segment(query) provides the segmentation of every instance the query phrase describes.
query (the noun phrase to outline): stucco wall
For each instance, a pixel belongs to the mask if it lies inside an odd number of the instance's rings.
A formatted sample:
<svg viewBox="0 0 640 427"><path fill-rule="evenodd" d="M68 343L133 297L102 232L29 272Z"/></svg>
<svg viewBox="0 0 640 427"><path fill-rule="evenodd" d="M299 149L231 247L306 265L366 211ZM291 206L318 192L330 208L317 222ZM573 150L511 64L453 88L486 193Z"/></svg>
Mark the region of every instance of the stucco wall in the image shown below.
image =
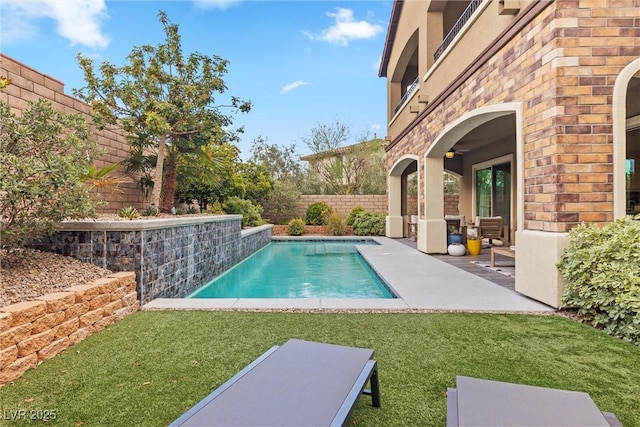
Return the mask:
<svg viewBox="0 0 640 427"><path fill-rule="evenodd" d="M55 108L68 113L76 113L81 115L87 122L91 123L89 106L81 101L64 93L64 83L52 77L42 73L12 58L0 54L0 76L10 79L12 83L0 92L0 101L7 103L18 114L27 108L29 101L35 101L41 98L49 100ZM116 129L110 128L100 131L91 126L92 136L95 142L107 152L99 157L95 163L97 167L119 163L128 157L129 151L129 145L123 133ZM141 191L136 187L138 178L135 174L126 174L123 166L119 166L117 174L126 177L129 181L121 186L121 192L105 192L100 194L99 199L107 202L107 206L99 208L99 212L114 213L123 207L132 205L141 208L144 204Z"/></svg>

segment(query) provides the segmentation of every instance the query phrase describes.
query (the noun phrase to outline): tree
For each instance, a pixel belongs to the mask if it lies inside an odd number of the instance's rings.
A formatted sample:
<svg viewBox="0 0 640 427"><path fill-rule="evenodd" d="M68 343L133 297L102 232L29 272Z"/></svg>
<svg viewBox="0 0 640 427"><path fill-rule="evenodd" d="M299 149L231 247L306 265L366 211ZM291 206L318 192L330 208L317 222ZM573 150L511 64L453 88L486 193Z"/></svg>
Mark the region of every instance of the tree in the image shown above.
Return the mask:
<svg viewBox="0 0 640 427"><path fill-rule="evenodd" d="M82 178L88 176L94 158L97 154L97 147L90 139L90 132L85 121L80 115L64 113L53 109L48 101L40 100L29 104L20 117L16 116L4 102L0 102L0 196L1 232L0 237L2 248L8 250L18 247L39 236L55 232L63 219L74 219L95 216L95 206L91 196L91 186L84 183Z"/></svg>
<svg viewBox="0 0 640 427"><path fill-rule="evenodd" d="M264 210L263 216L274 223L285 223L296 216L301 189L304 184L306 170L299 161L295 145L283 146L271 144L264 137L258 137L253 141L251 150L252 154L252 161L264 169L270 176L273 182L272 190L260 202Z"/></svg>
<svg viewBox="0 0 640 427"><path fill-rule="evenodd" d="M302 139L305 144L314 154L306 157L311 174L311 181L317 183L316 190L329 194L383 194L386 189L385 177L383 141L379 139L367 140L366 136L360 138L359 143L343 146L350 136L349 126L338 120L331 124L319 124L311 130L310 135Z"/></svg>
<svg viewBox="0 0 640 427"><path fill-rule="evenodd" d="M100 76L96 76L92 59L79 54L77 59L84 73L87 86L73 93L92 106L95 124L100 128L107 124L121 126L128 133L132 151L132 162L128 163L129 170L137 170L143 173L147 188L151 185L151 170L154 170L151 198L153 203L165 211L170 209L176 190L178 156L185 151L195 151L201 146L214 142L224 142L236 139L236 132L226 130L232 125L231 117L222 113L224 108L231 108L235 111L249 112L251 104L232 96L228 104L216 105L214 95L225 93L227 88L223 80L229 62L216 55L208 56L195 52L183 57L178 25L171 23L165 12L159 11L159 20L164 27L165 42L155 47L148 45L135 47L127 57L127 64L119 68L107 61L100 65ZM165 156L168 160L165 174ZM165 193L161 205L161 192Z"/></svg>

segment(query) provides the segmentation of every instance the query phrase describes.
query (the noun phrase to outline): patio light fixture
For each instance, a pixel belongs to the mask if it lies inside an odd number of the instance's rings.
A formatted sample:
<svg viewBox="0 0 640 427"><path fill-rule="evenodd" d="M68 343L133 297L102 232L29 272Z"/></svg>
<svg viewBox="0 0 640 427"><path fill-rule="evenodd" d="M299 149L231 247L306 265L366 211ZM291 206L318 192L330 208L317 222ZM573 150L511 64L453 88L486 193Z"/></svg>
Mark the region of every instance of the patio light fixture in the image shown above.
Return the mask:
<svg viewBox="0 0 640 427"><path fill-rule="evenodd" d="M448 159L452 159L454 157L456 149L450 149L446 152L445 157Z"/></svg>

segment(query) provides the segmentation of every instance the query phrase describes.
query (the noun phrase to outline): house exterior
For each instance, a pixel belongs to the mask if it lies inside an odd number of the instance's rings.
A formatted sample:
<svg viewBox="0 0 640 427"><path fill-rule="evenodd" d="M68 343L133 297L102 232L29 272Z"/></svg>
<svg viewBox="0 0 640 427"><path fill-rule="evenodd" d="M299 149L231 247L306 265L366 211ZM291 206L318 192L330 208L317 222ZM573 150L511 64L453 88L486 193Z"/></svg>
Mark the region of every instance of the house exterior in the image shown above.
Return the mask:
<svg viewBox="0 0 640 427"><path fill-rule="evenodd" d="M406 178L415 172L418 177L418 249L426 253L446 253L446 223L444 219L442 175L445 170L460 176L459 214L469 218L500 215L509 227L509 242L516 245L516 291L558 308L564 287L556 266L568 242L568 231L581 222L604 224L640 210L640 1L636 0L470 0L394 0L379 75L386 78L388 122L386 156L389 208L387 220L387 236L397 238L406 234Z"/></svg>
<svg viewBox="0 0 640 427"><path fill-rule="evenodd" d="M318 188L322 194L384 194L384 141L377 138L316 153L301 157L301 160L308 162L311 175L322 188Z"/></svg>

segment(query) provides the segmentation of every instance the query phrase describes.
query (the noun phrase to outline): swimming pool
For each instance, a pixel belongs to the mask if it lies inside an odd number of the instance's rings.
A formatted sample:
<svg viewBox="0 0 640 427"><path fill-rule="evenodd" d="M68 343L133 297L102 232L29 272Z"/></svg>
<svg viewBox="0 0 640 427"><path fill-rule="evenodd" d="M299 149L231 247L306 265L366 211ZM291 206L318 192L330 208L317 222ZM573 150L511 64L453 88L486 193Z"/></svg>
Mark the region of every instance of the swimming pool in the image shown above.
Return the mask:
<svg viewBox="0 0 640 427"><path fill-rule="evenodd" d="M193 293L187 298L396 298L386 285L376 274L356 250L356 244L377 244L370 240L348 241L322 241L274 241Z"/></svg>

